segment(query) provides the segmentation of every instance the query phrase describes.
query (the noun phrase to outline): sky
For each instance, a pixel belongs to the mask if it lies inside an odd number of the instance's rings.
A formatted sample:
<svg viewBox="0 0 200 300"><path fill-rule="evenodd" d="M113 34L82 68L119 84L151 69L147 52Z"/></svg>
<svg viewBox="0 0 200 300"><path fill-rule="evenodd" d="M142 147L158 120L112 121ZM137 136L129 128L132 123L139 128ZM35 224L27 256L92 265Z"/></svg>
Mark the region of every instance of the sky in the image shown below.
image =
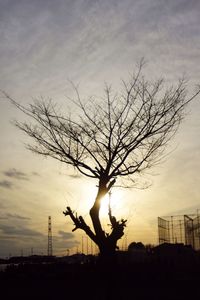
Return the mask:
<svg viewBox="0 0 200 300"><path fill-rule="evenodd" d="M23 105L27 105L35 99L42 97L51 98L58 104L67 103L69 96L73 98L73 92L69 80L79 85L80 95L84 98L94 95L102 95L105 82L112 84L113 90L120 91L121 79L126 79L133 70L138 62L143 56L147 62L144 73L150 81L164 76L167 83L175 84L183 74L188 78L188 92L192 92L200 81L200 0L194 0L100 0L42 0L0 0L0 88ZM96 189L96 181L76 176L67 166L53 160L44 158L29 152L25 146L29 139L13 125L12 120L23 120L25 116L1 96L0 102L0 258L12 255L47 254L47 236L48 216L52 217L53 249L55 255L66 255L68 248L70 254L81 251L83 240L85 253L87 240L82 232L72 232L73 224L62 213L68 204L89 222L88 212L94 198ZM186 117L167 151L170 153L162 164L154 169L150 175L152 185L147 190L129 189L114 189L112 194L114 209L118 216L129 219L123 240L119 240L120 247L133 241L154 244L158 243L157 224L157 216L163 216L196 213L200 206L200 159L200 141L199 137L200 127L200 98L196 98L188 108ZM89 252L93 249L88 241Z"/></svg>

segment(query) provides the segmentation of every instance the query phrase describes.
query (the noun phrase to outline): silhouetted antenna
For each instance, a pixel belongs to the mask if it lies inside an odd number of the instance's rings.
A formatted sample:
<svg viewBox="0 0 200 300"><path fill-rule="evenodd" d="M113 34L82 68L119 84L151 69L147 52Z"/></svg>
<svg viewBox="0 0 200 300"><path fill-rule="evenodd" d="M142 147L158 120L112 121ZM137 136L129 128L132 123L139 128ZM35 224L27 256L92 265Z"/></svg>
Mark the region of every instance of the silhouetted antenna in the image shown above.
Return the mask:
<svg viewBox="0 0 200 300"><path fill-rule="evenodd" d="M90 244L90 251L93 256L93 244L91 239Z"/></svg>
<svg viewBox="0 0 200 300"><path fill-rule="evenodd" d="M51 220L51 216L49 216L48 219L48 243L47 254L48 256L52 256L53 255L52 244L52 227Z"/></svg>
<svg viewBox="0 0 200 300"><path fill-rule="evenodd" d="M127 235L125 235L125 250L126 252L128 248L127 247Z"/></svg>
<svg viewBox="0 0 200 300"><path fill-rule="evenodd" d="M87 249L86 247L87 251L87 256L88 254L88 249L89 251L88 246L88 237L86 237L86 243Z"/></svg>
<svg viewBox="0 0 200 300"><path fill-rule="evenodd" d="M171 216L171 225L172 239L173 244L174 242L174 227L173 220L173 216Z"/></svg>
<svg viewBox="0 0 200 300"><path fill-rule="evenodd" d="M83 235L82 237L82 255L84 251L84 246Z"/></svg>

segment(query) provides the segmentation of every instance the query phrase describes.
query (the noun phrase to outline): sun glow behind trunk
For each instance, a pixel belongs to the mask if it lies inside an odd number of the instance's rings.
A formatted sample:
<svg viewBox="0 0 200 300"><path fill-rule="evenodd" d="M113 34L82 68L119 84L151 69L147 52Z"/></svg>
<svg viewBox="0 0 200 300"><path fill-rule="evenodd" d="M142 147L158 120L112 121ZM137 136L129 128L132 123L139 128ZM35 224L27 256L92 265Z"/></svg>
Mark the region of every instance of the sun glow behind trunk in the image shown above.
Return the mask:
<svg viewBox="0 0 200 300"><path fill-rule="evenodd" d="M121 192L119 190L115 190L105 196L101 201L101 203L100 214L102 218L106 218L108 215L109 209L109 205L110 205L112 213L113 214L115 215L116 214L118 215L123 209L123 201Z"/></svg>

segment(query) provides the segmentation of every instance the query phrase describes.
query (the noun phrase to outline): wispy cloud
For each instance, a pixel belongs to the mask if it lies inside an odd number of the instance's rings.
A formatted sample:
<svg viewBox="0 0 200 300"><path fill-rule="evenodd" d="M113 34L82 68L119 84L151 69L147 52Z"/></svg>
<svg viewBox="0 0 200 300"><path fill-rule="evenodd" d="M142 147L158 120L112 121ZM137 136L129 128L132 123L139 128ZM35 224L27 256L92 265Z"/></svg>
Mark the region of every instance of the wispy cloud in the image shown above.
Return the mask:
<svg viewBox="0 0 200 300"><path fill-rule="evenodd" d="M14 168L13 168L11 169L10 169L6 171L3 172L4 175L8 177L20 180L29 180L28 175L25 173Z"/></svg>
<svg viewBox="0 0 200 300"><path fill-rule="evenodd" d="M22 220L30 220L30 218L26 217L16 214L7 213L5 216L8 218L10 218Z"/></svg>
<svg viewBox="0 0 200 300"><path fill-rule="evenodd" d="M39 176L41 175L37 172L32 172L31 174L35 176Z"/></svg>
<svg viewBox="0 0 200 300"><path fill-rule="evenodd" d="M8 189L12 189L14 185L11 181L6 180L2 180L1 182L0 180L0 187L2 187Z"/></svg>
<svg viewBox="0 0 200 300"><path fill-rule="evenodd" d="M0 209L4 209L5 207L5 205L1 202L0 203ZM0 201L4 201L1 199L0 199Z"/></svg>
<svg viewBox="0 0 200 300"><path fill-rule="evenodd" d="M67 232L60 230L58 231L58 235L53 236L53 241L55 248L64 250L78 246L81 243L75 239L75 235L74 234L70 232Z"/></svg>
<svg viewBox="0 0 200 300"><path fill-rule="evenodd" d="M63 239L66 240L73 239L74 237L74 235L73 234L69 232L65 232L60 230L61 231L58 231L59 236Z"/></svg>
<svg viewBox="0 0 200 300"><path fill-rule="evenodd" d="M81 178L81 175L77 174L70 174L68 175L70 178L77 179Z"/></svg>
<svg viewBox="0 0 200 300"><path fill-rule="evenodd" d="M18 82L14 86L23 87L23 93L30 93L36 85L38 90L52 90L65 83L68 76L76 80L92 78L94 84L94 73L97 79L102 78L108 73L111 79L115 77L114 70L119 70L128 72L133 65L134 60L144 56L156 62L155 69L159 66L164 68L172 67L168 58L173 56L173 63L178 63L178 71L187 65L191 65L197 58L191 59L191 55L196 55L198 47L199 1L173 0L166 1L160 0L142 0L138 1L126 0L95 1L91 0L87 1L67 1L59 0L55 2L49 0L43 1L22 1L11 5L9 1L1 7L2 36L1 55L2 59L1 64L2 79L5 86ZM193 47L188 43L192 39ZM20 50L23 43L23 52ZM26 88L23 86L26 81ZM166 60L169 62L166 66Z"/></svg>
<svg viewBox="0 0 200 300"><path fill-rule="evenodd" d="M169 212L168 215L168 216L179 215L191 215L196 216L200 214L200 204L192 205L188 204L180 209L173 211Z"/></svg>
<svg viewBox="0 0 200 300"><path fill-rule="evenodd" d="M8 235L22 237L42 237L43 235L43 234L39 232L28 228L24 226L17 226L4 224L0 224L0 230L2 231L3 235Z"/></svg>

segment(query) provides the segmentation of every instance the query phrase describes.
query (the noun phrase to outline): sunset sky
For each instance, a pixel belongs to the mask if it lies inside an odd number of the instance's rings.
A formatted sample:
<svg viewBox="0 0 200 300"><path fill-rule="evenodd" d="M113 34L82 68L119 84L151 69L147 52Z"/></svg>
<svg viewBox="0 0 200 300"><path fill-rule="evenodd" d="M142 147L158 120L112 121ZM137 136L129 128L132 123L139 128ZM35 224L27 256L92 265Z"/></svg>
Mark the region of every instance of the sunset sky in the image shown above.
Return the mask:
<svg viewBox="0 0 200 300"><path fill-rule="evenodd" d="M69 81L79 84L80 95L84 98L94 95L102 96L105 82L112 84L113 90L120 91L121 80L127 78L134 69L137 62L143 57L148 62L143 73L150 81L164 76L167 83L175 83L184 73L188 79L188 89L190 94L200 82L200 0L194 0L67 0L0 0L0 88L22 104L27 105L37 98L41 97L52 98L56 103L64 105L68 100L68 96L73 97L73 90ZM84 235L81 231L72 232L73 226L70 219L65 217L62 212L68 205L89 220L88 212L94 198L97 182L80 177L65 165L50 158L46 159L28 151L24 145L31 141L11 123L13 119L24 120L24 115L1 96L0 103L0 257L6 257L10 255L29 255L32 247L35 254L47 253L47 228L48 216L52 217L53 242L54 254L60 255L67 254L67 249L74 253L81 250L81 240ZM157 216L197 213L200 206L200 96L188 107L186 117L167 151L171 153L161 165L152 170L148 177L153 182L148 190L126 189L113 189L112 198L114 210L119 217L128 218L128 225L125 234L128 243L133 241L154 244L158 243L157 228ZM125 239L121 239L119 246L125 245ZM107 224L105 219L105 229Z"/></svg>

